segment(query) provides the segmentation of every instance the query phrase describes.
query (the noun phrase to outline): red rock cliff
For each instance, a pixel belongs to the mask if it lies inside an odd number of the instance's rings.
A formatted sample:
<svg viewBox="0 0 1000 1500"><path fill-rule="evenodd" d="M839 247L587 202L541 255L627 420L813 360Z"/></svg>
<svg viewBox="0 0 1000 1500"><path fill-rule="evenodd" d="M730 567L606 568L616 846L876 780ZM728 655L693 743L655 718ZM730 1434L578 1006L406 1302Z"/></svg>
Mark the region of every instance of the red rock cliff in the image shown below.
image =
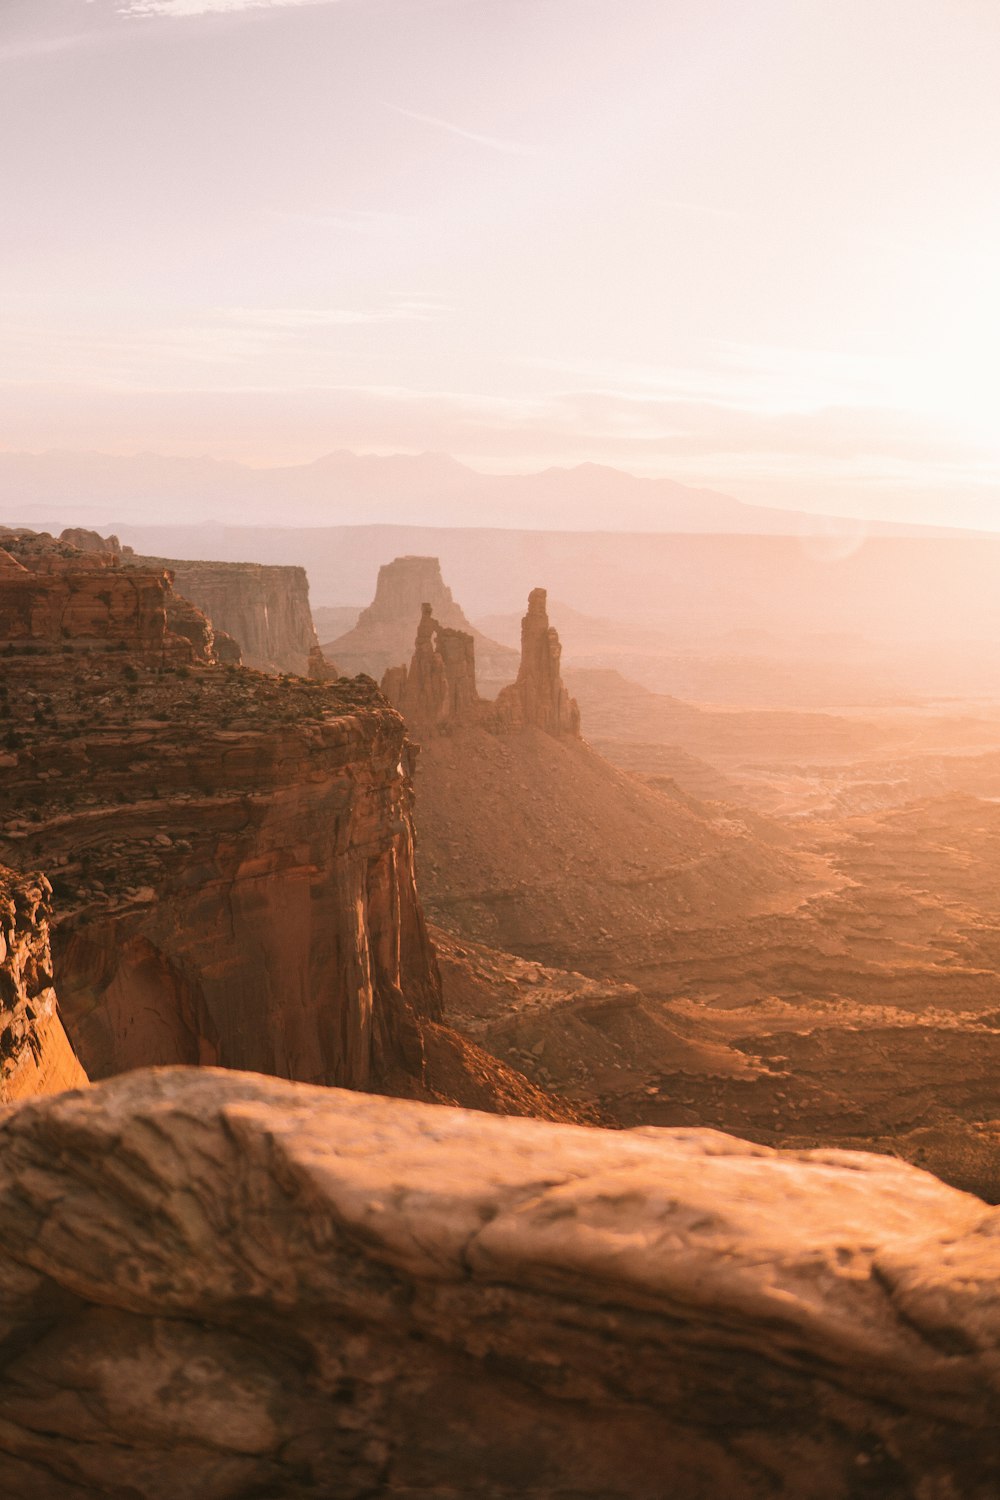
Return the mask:
<svg viewBox="0 0 1000 1500"><path fill-rule="evenodd" d="M303 567L134 557L132 565L169 570L176 590L210 618L214 627L236 640L244 665L263 671L323 679L337 676L337 670L322 654L310 614L307 574Z"/></svg>
<svg viewBox="0 0 1000 1500"><path fill-rule="evenodd" d="M48 921L51 887L46 879L38 873L22 876L0 866L0 1104L83 1085L88 1079L71 1047L59 1017L53 983Z"/></svg>
<svg viewBox="0 0 1000 1500"><path fill-rule="evenodd" d="M46 869L54 886L53 942L64 1022L92 1078L146 1063L210 1061L302 1080L368 1087L389 1067L421 1068L416 1016L438 1014L441 990L414 882L409 752L403 722L370 684L292 682L210 665L152 666L146 651L82 650L16 658L17 694L5 687L6 735L0 766L0 858L17 869ZM33 575L37 615L48 621L63 575ZM6 578L1 578L0 615L3 619Z"/></svg>
<svg viewBox="0 0 1000 1500"><path fill-rule="evenodd" d="M149 665L212 659L212 631L204 617L173 595L169 578L161 569L123 569L116 554L82 550L42 533L3 533L0 551L0 647L10 658L22 653L36 657L60 653L70 656L83 652L119 650ZM183 621L184 635L171 628L174 621Z"/></svg>

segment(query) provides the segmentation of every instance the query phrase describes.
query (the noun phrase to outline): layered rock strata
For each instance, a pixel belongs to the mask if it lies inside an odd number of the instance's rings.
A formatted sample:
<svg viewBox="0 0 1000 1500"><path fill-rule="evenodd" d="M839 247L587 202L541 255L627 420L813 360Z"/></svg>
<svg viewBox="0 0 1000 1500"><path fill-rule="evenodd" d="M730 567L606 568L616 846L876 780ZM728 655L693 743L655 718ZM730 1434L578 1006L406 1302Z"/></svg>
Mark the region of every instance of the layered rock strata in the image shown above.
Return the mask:
<svg viewBox="0 0 1000 1500"><path fill-rule="evenodd" d="M152 1500L186 1494L225 1500L249 1497L485 1496L493 1500L700 1500L717 1495L759 1500L992 1500L1000 1488L1000 1337L994 1296L1000 1216L981 1202L893 1160L839 1152L778 1153L703 1130L604 1132L363 1097L232 1074L169 1069L21 1105L0 1116L0 1214L4 1491L13 1500L74 1500L109 1494Z"/></svg>
<svg viewBox="0 0 1000 1500"><path fill-rule="evenodd" d="M134 557L129 564L141 568L157 567L170 572L176 590L209 617L217 631L224 632L236 642L244 664L261 671L333 680L339 671L323 654L311 619L307 574L303 567Z"/></svg>
<svg viewBox="0 0 1000 1500"><path fill-rule="evenodd" d="M173 593L169 576L160 569L122 569L117 553L86 551L43 534L7 532L0 541L0 649L6 658L68 656L97 651L121 651L150 666L214 661L212 627L202 614Z"/></svg>
<svg viewBox="0 0 1000 1500"><path fill-rule="evenodd" d="M409 751L403 722L369 682L308 683L196 662L190 641L174 637L188 654L180 667L165 667L141 628L131 637L122 623L123 651L88 650L70 633L69 651L19 658L17 691L0 681L0 863L50 874L54 891L53 942L64 1022L88 1074L97 1078L146 1063L211 1062L312 1081L367 1087L393 1068L421 1072L419 1017L435 1018L440 1010L440 985L415 886ZM66 574L31 574L36 619L49 620ZM136 576L111 567L91 573L101 587L135 589ZM7 608L6 578L0 578L0 620ZM163 640L165 610L156 617Z"/></svg>
<svg viewBox="0 0 1000 1500"><path fill-rule="evenodd" d="M443 581L438 558L406 555L380 567L373 603L362 611L354 628L322 648L337 660L345 671L368 673L377 679L408 657L412 649L414 624L426 604L437 629L464 633L473 638L482 688L509 682L516 669L517 654L475 630Z"/></svg>
<svg viewBox="0 0 1000 1500"><path fill-rule="evenodd" d="M48 921L51 888L46 878L36 873L22 876L0 866L0 1103L82 1086L88 1081L61 1025L53 983Z"/></svg>

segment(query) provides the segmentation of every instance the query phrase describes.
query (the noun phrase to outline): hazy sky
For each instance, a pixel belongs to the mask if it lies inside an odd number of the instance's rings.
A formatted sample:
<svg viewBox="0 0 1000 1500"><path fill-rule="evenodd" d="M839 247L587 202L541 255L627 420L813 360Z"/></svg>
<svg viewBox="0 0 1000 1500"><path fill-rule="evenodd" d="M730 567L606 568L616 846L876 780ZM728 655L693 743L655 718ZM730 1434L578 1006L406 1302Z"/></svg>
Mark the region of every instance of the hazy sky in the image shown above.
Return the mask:
<svg viewBox="0 0 1000 1500"><path fill-rule="evenodd" d="M260 463L311 459L328 450L446 450L480 467L522 469L589 459L716 486L748 500L1000 525L1000 8L989 0L0 0L0 447L208 453Z"/></svg>

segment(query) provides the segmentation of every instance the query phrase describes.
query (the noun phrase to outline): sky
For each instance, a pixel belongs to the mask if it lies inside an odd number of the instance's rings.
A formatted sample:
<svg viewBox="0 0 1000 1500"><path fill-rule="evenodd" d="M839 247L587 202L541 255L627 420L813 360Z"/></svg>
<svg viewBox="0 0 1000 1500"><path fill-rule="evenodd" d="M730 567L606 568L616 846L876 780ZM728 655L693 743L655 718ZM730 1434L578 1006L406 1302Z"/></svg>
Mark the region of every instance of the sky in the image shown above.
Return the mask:
<svg viewBox="0 0 1000 1500"><path fill-rule="evenodd" d="M0 0L0 449L206 454L261 465L309 461L330 450L447 452L483 470L520 471L590 461L721 489L747 501L860 515L1000 527L1000 9L995 0Z"/></svg>

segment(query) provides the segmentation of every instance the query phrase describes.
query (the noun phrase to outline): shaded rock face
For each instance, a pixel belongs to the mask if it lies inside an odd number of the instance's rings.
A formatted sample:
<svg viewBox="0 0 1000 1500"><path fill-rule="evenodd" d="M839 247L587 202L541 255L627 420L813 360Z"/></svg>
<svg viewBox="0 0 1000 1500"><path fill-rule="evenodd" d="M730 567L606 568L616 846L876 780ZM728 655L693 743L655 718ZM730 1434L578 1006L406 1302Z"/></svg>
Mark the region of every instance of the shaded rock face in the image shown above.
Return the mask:
<svg viewBox="0 0 1000 1500"><path fill-rule="evenodd" d="M516 682L499 693L496 708L501 717L509 717L512 724L536 727L556 737L578 737L580 733L580 716L578 706L565 689L560 672L561 647L557 631L550 625L546 607L546 589L536 588L529 594L528 611L522 620L520 666Z"/></svg>
<svg viewBox="0 0 1000 1500"><path fill-rule="evenodd" d="M212 1062L312 1081L367 1087L392 1068L421 1072L419 1017L437 1017L441 986L415 886L409 749L403 723L368 682L324 684L274 678L194 661L190 641L174 636L187 654L179 670L152 663L134 611L139 643L120 623L125 652L78 652L70 635L70 654L29 655L19 662L19 692L0 682L6 732L0 759L0 860L21 871L46 870L54 883L53 943L64 1023L91 1078L149 1063ZM117 569L27 574L36 618L48 622L68 576L134 589L137 576ZM0 620L8 608L7 576L0 576Z"/></svg>
<svg viewBox="0 0 1000 1500"><path fill-rule="evenodd" d="M536 588L529 597L529 607L522 626L522 651L517 680L500 691L495 704L480 698L476 689L476 643L472 633L441 626L434 616L432 604L423 603L410 667L390 668L382 678L382 692L419 732L430 733L464 727L480 727L500 732L530 728L540 729L553 737L580 737L580 717L576 702L569 697L560 677L561 648L557 631L549 625L545 608L546 590Z"/></svg>
<svg viewBox="0 0 1000 1500"><path fill-rule="evenodd" d="M763 1500L993 1499L1000 1486L1000 1336L994 1299L998 1212L897 1161L838 1152L778 1153L706 1131L595 1131L305 1088L241 1075L167 1069L8 1109L0 1125L0 1214L4 1491L15 1500L76 1500L91 1495L245 1497L481 1496L538 1500L701 1500L714 1495Z"/></svg>
<svg viewBox="0 0 1000 1500"><path fill-rule="evenodd" d="M443 580L437 557L402 556L380 568L373 603L360 613L356 627L324 647L346 671L367 673L377 679L408 657L412 649L414 623L426 605L438 631L452 631L470 636L474 642L479 671L485 682L509 681L516 667L516 653L475 631Z"/></svg>
<svg viewBox="0 0 1000 1500"><path fill-rule="evenodd" d="M335 678L338 671L320 650L309 607L308 582L305 569L300 567L239 563L188 561L136 557L129 562L136 567L158 567L170 571L176 591L209 617L215 630L233 639L245 665L268 673L284 673L324 680ZM219 659L233 661L234 648L224 643Z"/></svg>
<svg viewBox="0 0 1000 1500"><path fill-rule="evenodd" d="M71 1047L60 1020L53 985L48 923L51 888L46 878L36 873L22 877L0 866L0 1103L82 1086L88 1081Z"/></svg>

